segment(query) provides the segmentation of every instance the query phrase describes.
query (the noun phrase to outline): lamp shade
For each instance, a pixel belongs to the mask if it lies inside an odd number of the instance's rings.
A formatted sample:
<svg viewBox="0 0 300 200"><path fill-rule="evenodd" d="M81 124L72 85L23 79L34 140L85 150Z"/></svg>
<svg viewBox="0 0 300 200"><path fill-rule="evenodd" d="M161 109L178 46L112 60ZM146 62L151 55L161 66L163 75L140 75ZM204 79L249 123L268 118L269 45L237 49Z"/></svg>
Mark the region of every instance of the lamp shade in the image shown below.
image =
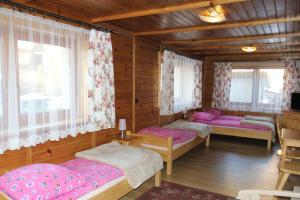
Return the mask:
<svg viewBox="0 0 300 200"><path fill-rule="evenodd" d="M126 129L126 119L119 119L119 130L121 131L125 131Z"/></svg>

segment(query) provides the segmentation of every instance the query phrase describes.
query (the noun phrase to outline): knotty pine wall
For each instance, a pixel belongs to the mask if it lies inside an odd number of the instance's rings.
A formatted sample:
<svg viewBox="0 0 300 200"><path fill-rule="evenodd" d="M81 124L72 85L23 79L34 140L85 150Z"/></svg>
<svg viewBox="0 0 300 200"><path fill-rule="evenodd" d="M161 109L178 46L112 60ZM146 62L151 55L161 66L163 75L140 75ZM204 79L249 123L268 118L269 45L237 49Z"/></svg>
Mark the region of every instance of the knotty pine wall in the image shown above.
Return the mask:
<svg viewBox="0 0 300 200"><path fill-rule="evenodd" d="M204 110L210 108L211 108L212 98L214 83L214 61L205 59L203 61L203 71L202 90L202 107Z"/></svg>
<svg viewBox="0 0 300 200"><path fill-rule="evenodd" d="M133 118L136 118L136 128L137 130L143 127L153 125L158 125L158 81L158 66L157 55L159 47L154 45L150 42L139 39L136 40L136 50L133 54L133 37L112 34L113 56L115 75L116 107L116 119L127 118L127 130L133 130ZM48 142L35 146L37 147L21 148L20 150L8 151L0 155L0 175L15 168L28 164L45 162L50 163L59 163L74 158L75 153L109 141L113 135L118 133L118 129L112 129L94 133L89 133L73 137L69 137L56 142ZM136 98L136 112L135 115L133 106ZM136 73L136 84L134 84L133 78ZM135 71L133 67L135 64Z"/></svg>
<svg viewBox="0 0 300 200"><path fill-rule="evenodd" d="M135 74L135 123L136 125L135 130L138 131L146 127L153 125L159 125L159 107L158 103L159 87L159 68L158 59L159 45L152 43L154 42L144 40L137 38L135 42L136 53Z"/></svg>

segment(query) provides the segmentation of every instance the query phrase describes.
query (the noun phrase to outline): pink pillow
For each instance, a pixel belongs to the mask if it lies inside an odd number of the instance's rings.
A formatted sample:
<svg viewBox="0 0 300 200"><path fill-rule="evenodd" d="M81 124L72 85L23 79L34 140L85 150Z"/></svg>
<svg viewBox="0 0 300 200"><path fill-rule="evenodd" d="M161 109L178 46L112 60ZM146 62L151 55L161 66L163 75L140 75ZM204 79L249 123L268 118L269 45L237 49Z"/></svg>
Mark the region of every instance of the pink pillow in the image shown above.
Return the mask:
<svg viewBox="0 0 300 200"><path fill-rule="evenodd" d="M197 112L193 114L192 119L195 120L202 120L209 121L214 119L218 116L216 116L210 113L206 112Z"/></svg>
<svg viewBox="0 0 300 200"><path fill-rule="evenodd" d="M0 190L13 199L52 199L71 191L79 187L85 183L83 178L79 174L68 169L57 165L49 164L35 164L33 165L25 166L12 171L5 174L0 177Z"/></svg>
<svg viewBox="0 0 300 200"><path fill-rule="evenodd" d="M223 114L224 113L220 110L215 108L212 108L207 111L207 112L214 115L218 117L219 116Z"/></svg>

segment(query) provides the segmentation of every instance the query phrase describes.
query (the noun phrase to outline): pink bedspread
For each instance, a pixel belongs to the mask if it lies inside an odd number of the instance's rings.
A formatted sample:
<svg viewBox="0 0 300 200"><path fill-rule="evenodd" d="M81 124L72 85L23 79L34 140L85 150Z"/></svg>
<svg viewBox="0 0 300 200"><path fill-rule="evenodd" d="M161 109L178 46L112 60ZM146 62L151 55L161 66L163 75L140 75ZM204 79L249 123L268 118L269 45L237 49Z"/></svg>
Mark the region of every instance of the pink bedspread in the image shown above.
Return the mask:
<svg viewBox="0 0 300 200"><path fill-rule="evenodd" d="M86 182L84 185L70 192L60 196L56 199L62 200L69 199L76 199L100 187L109 182L122 176L124 176L123 172L119 169L104 163L83 159L78 158L60 164L60 165L69 169L76 172L80 173Z"/></svg>
<svg viewBox="0 0 300 200"><path fill-rule="evenodd" d="M240 121L245 118L244 117L234 116L226 115L222 115L212 120L208 121L202 120L197 120L193 122L197 122L212 125L224 126L240 128L252 129L259 130L270 130L266 127L255 125L246 125L240 124Z"/></svg>
<svg viewBox="0 0 300 200"><path fill-rule="evenodd" d="M172 137L173 141L173 144L177 144L182 143L186 141L194 138L197 137L197 133L193 131L178 129L174 129L158 127L148 127L143 129L138 133L145 134L150 134L155 135L161 137Z"/></svg>

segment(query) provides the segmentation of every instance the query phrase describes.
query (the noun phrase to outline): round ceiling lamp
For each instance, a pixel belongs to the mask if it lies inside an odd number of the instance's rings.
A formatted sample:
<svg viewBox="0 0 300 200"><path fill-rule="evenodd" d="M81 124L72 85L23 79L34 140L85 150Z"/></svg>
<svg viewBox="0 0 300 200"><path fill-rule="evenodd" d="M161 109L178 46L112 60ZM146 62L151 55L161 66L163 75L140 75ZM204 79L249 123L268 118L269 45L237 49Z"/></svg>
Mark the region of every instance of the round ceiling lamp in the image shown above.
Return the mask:
<svg viewBox="0 0 300 200"><path fill-rule="evenodd" d="M253 52L254 52L258 49L254 46L244 46L246 47L242 47L242 51L250 53Z"/></svg>
<svg viewBox="0 0 300 200"><path fill-rule="evenodd" d="M226 21L226 18L225 13L223 9L220 5L215 5L217 6L212 6L208 8L201 11L200 10L199 17L202 21L204 21L210 23L218 23Z"/></svg>

